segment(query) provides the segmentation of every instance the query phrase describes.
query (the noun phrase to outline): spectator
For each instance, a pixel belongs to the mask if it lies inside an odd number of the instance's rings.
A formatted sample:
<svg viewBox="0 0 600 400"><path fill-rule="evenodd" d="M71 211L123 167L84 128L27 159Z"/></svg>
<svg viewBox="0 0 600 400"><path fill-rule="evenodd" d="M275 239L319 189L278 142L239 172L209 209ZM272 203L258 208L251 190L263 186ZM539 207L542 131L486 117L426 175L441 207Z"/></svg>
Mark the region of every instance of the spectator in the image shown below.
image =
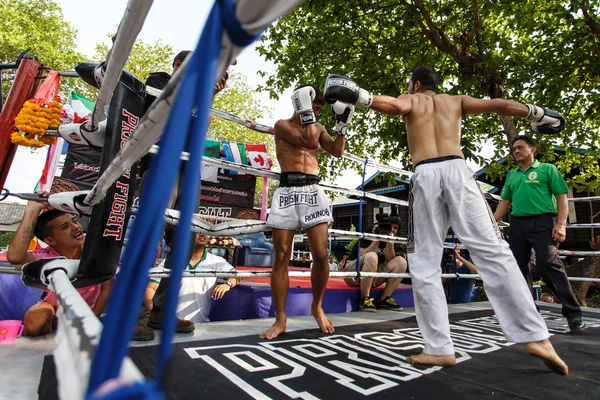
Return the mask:
<svg viewBox="0 0 600 400"><path fill-rule="evenodd" d="M82 253L85 237L81 226L74 216L54 209L41 213L48 204L35 201L28 201L23 219L20 225L11 241L7 254L8 261L14 264L24 264L41 259L58 257L62 256L71 259L80 259ZM24 335L34 337L51 333L56 326L56 311L58 307L55 293L48 290L44 290L41 301L29 308L24 317ZM93 311L97 317L101 316L107 302L109 292L112 281L107 281L100 284L79 288L77 290ZM29 252L27 247L34 236L48 244L46 248Z"/></svg>
<svg viewBox="0 0 600 400"><path fill-rule="evenodd" d="M210 311L211 300L216 300L220 299L232 288L239 284L240 279L232 277L224 279L223 283L217 284L217 278L209 277L203 278L183 278L179 294L179 303L177 307L177 317L197 323L209 322L208 316ZM210 237L202 234L195 234L195 241L193 253L185 271L220 271L224 272L235 271L234 267L228 264L226 260L211 253L207 248L210 241ZM152 295L160 283L160 278L156 279L151 279L146 291L145 303L152 303ZM164 262L158 268L164 267Z"/></svg>
<svg viewBox="0 0 600 400"><path fill-rule="evenodd" d="M338 266L337 263L336 263L333 255L331 255L328 257L329 265L329 270L332 271L336 271L338 270Z"/></svg>
<svg viewBox="0 0 600 400"><path fill-rule="evenodd" d="M349 286L354 287L360 287L361 295L359 306L360 311L376 312L378 308L396 311L403 311L402 306L396 304L395 300L391 296L402 280L402 278L361 278L360 280L355 278L344 278L345 283ZM377 241L370 241L364 239L360 241L360 268L361 272L373 272L404 273L407 268L407 263L400 249L399 245ZM344 266L344 271L356 271L356 244ZM380 286L385 283L386 285L380 299L375 307L374 299L370 294L371 288L375 288ZM399 219L396 217L390 217L391 223L391 231L388 236L396 236L399 229ZM378 233L377 224L373 224L372 233Z"/></svg>
<svg viewBox="0 0 600 400"><path fill-rule="evenodd" d="M474 288L474 284L475 280L470 278L456 278L450 288L450 294L449 298L451 304L468 303L472 301ZM461 249L457 248L449 252L449 261L453 264L456 262L456 273L461 274L477 274L476 266L466 259L461 254ZM455 257L456 261L454 261Z"/></svg>
<svg viewBox="0 0 600 400"><path fill-rule="evenodd" d="M513 140L511 146L513 158L520 165L508 173L501 195L501 200L494 214L497 222L503 217L512 205L510 235L510 247L530 289L533 289L532 273L529 264L532 247L535 251L535 262L541 278L562 303L562 313L567 319L571 331L579 331L585 329L580 307L575 297L565 271L559 259L557 245L563 242L566 236L566 224L568 216L567 184L555 166L535 160L536 140L526 135L520 135Z"/></svg>
<svg viewBox="0 0 600 400"><path fill-rule="evenodd" d="M168 285L168 279L163 279L161 284L156 288L151 311L143 305L133 338L140 341L151 340L155 337L153 329L161 329L162 325L163 317L162 313ZM158 89L163 89L167 84L171 77L171 75L165 72L154 72L148 77L145 84ZM176 327L176 332L181 333L191 332L195 329L193 321L177 318ZM151 155L148 154L140 160L140 166L141 186L143 186L147 171L150 167ZM173 62L173 74L179 69L191 51L185 50L178 53ZM166 245L171 248L175 228L168 224L165 230ZM214 91L215 95L225 88L227 78L223 77L215 86ZM146 113L156 98L150 95L146 95L143 112ZM172 196L170 203L170 208L175 208L178 196L178 184L177 184ZM170 269L170 255L167 256L165 267ZM181 173L179 179L183 179Z"/></svg>

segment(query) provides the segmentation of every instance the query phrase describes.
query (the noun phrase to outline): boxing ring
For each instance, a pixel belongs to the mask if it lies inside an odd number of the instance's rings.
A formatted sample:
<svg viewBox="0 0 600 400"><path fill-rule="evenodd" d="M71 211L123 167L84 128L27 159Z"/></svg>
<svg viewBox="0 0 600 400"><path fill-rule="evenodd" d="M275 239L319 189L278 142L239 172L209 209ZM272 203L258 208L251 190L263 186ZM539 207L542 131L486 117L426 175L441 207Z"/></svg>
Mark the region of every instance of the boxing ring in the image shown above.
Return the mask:
<svg viewBox="0 0 600 400"><path fill-rule="evenodd" d="M408 393L427 397L472 398L493 394L494 390L508 397L535 397L541 389L548 399L568 391L567 384L576 385L582 397L597 394L600 369L588 359L599 356L600 311L587 310L583 313L589 329L579 337L571 364L585 365L586 371L574 377L557 379L536 362L514 352L514 346L504 340L488 303L450 307L459 366L451 371L437 367L419 367L408 364L405 356L423 347L412 311L353 314L348 302L339 305L345 314L332 315L337 334L324 336L315 331L311 317L291 317L288 323L289 333L272 342L258 342L257 335L271 323L262 319L216 322L198 325L193 335L173 335L179 282L183 278L236 276L264 284L271 272L250 270L227 274L210 271L186 274L180 269L153 272L151 276L170 277L171 293L168 298L161 340L129 348L146 280L154 255L146 250L144 243L157 243L162 232L162 220L177 226L173 265L185 265L190 238L189 230L206 234L237 235L268 230L263 221L229 221L214 225L194 213L202 163L278 180L277 173L202 156L209 114L270 134L272 129L218 110L210 110L212 87L216 77L222 75L230 61L272 22L301 2L263 1L263 8L244 0L236 2L216 1L196 50L173 77L144 118L129 117L129 123L137 125L109 162L103 162L102 175L91 191L71 194L69 211L98 218L96 210L115 196L115 186L144 153L156 153L148 184L143 189L130 243L125 249L103 324L97 319L72 286L110 274L97 265L84 267L58 260L39 266L39 277L30 277L57 292L59 328L53 344L51 338L19 339L12 353L0 348L1 359L23 361L12 369L42 374L35 392L42 398L124 398L135 395L145 398L189 398L201 392L205 398L328 398L341 395L351 398L373 396L389 398ZM110 130L104 125L105 107L119 90L123 66L152 2L130 0L106 63L93 73L101 93L90 122L77 128L86 141L101 144ZM574 336L564 336L566 322L553 308L542 310L550 330L566 348ZM363 233L362 225L357 233L330 229L331 237L406 243L406 238ZM321 184L325 190L406 206L406 202L359 190ZM166 209L179 166L184 165L184 182L180 210ZM410 172L346 154L345 159L408 177ZM357 272L332 272L329 277L407 277L411 275ZM503 382L490 382L489 369L501 364L513 365L498 376ZM536 389L524 388L523 370L536 378ZM48 198L50 204L65 211L65 195ZM562 255L600 256L600 252L560 251ZM31 383L13 398L26 398L33 393ZM308 271L290 271L290 277L307 280ZM445 274L447 278L479 277L475 275ZM198 108L198 119L191 119L192 108ZM577 224L569 228L590 228L590 224ZM447 241L445 248L463 247ZM569 352L563 356L569 364ZM168 362L176 356L178 363Z"/></svg>

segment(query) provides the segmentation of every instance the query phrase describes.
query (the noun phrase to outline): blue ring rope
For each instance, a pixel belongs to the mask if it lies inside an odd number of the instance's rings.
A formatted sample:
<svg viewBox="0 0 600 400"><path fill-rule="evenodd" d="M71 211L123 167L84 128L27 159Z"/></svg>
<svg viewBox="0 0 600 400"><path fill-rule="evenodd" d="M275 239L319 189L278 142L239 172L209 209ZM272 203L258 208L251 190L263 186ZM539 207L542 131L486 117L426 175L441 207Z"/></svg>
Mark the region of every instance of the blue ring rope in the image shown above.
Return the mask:
<svg viewBox="0 0 600 400"><path fill-rule="evenodd" d="M362 179L361 186L361 191L363 192L363 196L359 200L359 226L358 228L360 233L362 233L362 239L364 239L363 222L363 200L365 197L365 193L364 189L365 181L366 170L368 159L365 159L363 167ZM357 242L357 251L356 274L356 279L360 279L361 248L361 238L359 238Z"/></svg>
<svg viewBox="0 0 600 400"><path fill-rule="evenodd" d="M117 378L138 318L139 307L122 307L126 304L141 304L147 281L138 276L146 276L153 263L154 253L146 251L145 243L158 243L164 227L163 216L181 164L180 155L184 149L191 127L193 132L189 138L190 160L186 163L180 210L180 222L175 234L173 266L185 266L191 237L189 228L193 212L196 208L205 135L208 125L208 113L212 100L212 92L218 64L224 24L233 43L242 48L253 42L261 34L249 35L244 31L235 16L235 5L233 0L219 0L214 4L194 53L183 78L160 144L161 151L153 159L148 181L142 191L137 220L132 231L132 239L124 252L121 272L113 288L103 332L93 360L87 392L88 397L96 397L92 394L106 381ZM109 394L106 398L125 398L134 392L145 398L161 398L163 394L157 384L164 379L166 366L172 353L171 341L176 321L176 310L183 267L173 268L164 310L163 333L157 360L156 381L147 381L129 388L124 387ZM195 122L190 115L194 106L198 106L198 118ZM162 223L154 223L157 215Z"/></svg>

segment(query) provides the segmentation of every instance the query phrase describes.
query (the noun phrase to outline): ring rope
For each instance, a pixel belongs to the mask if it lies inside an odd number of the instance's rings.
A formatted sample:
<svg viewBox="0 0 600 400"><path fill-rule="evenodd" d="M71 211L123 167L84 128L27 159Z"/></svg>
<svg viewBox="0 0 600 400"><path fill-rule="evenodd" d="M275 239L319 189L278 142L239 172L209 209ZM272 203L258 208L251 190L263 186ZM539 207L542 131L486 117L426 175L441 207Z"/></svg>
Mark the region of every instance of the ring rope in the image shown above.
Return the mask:
<svg viewBox="0 0 600 400"><path fill-rule="evenodd" d="M58 307L56 315L58 320L57 331L55 338L56 345L53 355L57 366L56 371L58 383L58 394L61 399L72 400L79 400L85 397L92 359L102 331L102 324L74 287L64 270L60 269L49 274L50 289L56 292ZM120 369L119 378L131 382L141 382L144 378L132 361L126 356ZM73 357L73 352L77 353L78 357Z"/></svg>
<svg viewBox="0 0 600 400"><path fill-rule="evenodd" d="M183 278L214 277L220 278L229 277L249 278L256 277L271 277L271 272L260 270L249 270L245 271L226 272L220 271L190 271L184 272ZM374 272L361 272L361 277L374 278L380 277L391 278L411 278L410 273L396 273ZM0 274L22 274L16 269L23 267L20 265L9 264L9 265L0 266ZM352 278L356 277L355 272L334 271L329 273L330 278ZM169 278L171 270L165 269L158 271L152 271L147 274L151 277ZM595 282L600 283L600 278L568 277L569 281L582 282ZM288 272L290 277L310 277L310 271L298 271L292 270ZM480 279L480 274L458 274L458 278ZM441 274L441 278L456 278L457 274Z"/></svg>
<svg viewBox="0 0 600 400"><path fill-rule="evenodd" d="M124 14L117 31L113 45L107 56L104 76L98 97L93 111L91 117L90 126L94 130L98 127L98 123L106 118L105 108L109 103L116 88L124 67L138 35L142 28L153 2L152 0L129 0Z"/></svg>

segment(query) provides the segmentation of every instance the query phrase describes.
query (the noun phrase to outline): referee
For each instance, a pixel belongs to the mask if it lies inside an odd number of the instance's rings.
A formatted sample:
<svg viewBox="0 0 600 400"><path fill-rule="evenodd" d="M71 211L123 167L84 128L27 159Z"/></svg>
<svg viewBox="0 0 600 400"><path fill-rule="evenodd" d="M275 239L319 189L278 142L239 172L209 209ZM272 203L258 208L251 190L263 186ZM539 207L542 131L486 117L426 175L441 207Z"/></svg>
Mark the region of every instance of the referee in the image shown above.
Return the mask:
<svg viewBox="0 0 600 400"><path fill-rule="evenodd" d="M535 160L536 140L526 135L519 135L513 141L511 146L513 158L520 165L507 175L499 204L493 216L498 222L509 210L512 204L510 235L510 246L516 260L530 288L532 288L532 275L529 264L532 247L536 254L536 266L544 282L562 303L562 313L567 319L571 332L583 330L585 326L581 316L581 309L575 298L565 271L558 258L557 245L565 240L568 211L568 202L566 194L569 190L565 181L555 166Z"/></svg>

